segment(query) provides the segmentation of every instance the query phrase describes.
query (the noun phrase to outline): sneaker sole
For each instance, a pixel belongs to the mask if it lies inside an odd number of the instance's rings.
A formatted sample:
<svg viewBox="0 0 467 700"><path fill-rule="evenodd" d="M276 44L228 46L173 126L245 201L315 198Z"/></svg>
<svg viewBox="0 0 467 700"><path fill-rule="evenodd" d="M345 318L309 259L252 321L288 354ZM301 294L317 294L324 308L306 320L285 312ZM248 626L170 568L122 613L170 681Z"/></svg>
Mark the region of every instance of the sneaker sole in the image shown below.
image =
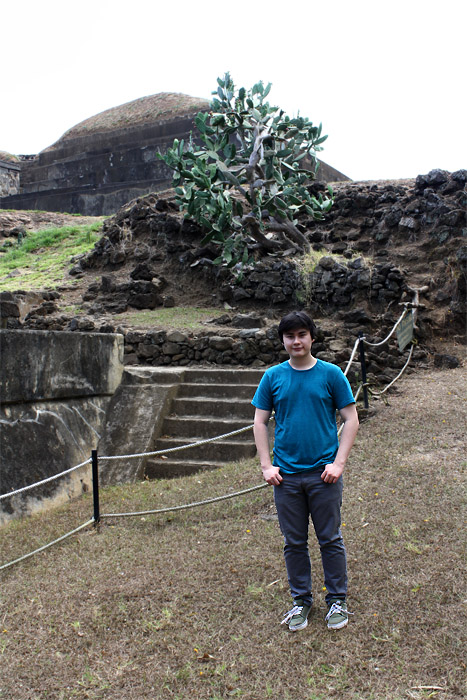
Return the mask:
<svg viewBox="0 0 467 700"><path fill-rule="evenodd" d="M340 629L348 625L348 619L340 623L333 625L327 625L328 629L336 629L334 630Z"/></svg>
<svg viewBox="0 0 467 700"><path fill-rule="evenodd" d="M306 619L302 624L295 626L290 626L289 624L289 630L293 632L301 630L307 627L308 623L308 619Z"/></svg>

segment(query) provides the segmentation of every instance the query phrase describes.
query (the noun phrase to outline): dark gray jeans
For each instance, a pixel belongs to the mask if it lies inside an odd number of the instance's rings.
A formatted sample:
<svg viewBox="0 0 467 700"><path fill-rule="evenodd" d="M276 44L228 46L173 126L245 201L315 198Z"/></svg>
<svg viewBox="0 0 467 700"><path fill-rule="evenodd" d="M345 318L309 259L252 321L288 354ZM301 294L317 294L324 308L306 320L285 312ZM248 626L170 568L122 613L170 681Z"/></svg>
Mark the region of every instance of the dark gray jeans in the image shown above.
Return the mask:
<svg viewBox="0 0 467 700"><path fill-rule="evenodd" d="M335 485L322 482L320 469L291 475L280 472L283 480L280 485L274 487L274 496L281 531L284 537L284 556L292 598L301 598L307 605L312 603L312 591L311 568L308 547L308 524L311 517L320 548L324 575L324 582L327 590L326 599L327 603L334 598L345 599L347 591L346 551L340 529L341 519L340 511L342 502L343 483L342 476Z"/></svg>

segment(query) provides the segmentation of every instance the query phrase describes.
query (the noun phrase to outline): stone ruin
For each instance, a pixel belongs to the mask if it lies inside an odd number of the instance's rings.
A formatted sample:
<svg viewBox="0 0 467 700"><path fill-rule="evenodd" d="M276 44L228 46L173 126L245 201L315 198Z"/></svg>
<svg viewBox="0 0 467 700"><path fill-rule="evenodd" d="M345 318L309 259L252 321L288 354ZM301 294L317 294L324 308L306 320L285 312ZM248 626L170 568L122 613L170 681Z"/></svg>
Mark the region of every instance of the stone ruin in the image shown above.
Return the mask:
<svg viewBox="0 0 467 700"><path fill-rule="evenodd" d="M156 158L156 153L166 151L175 138L188 140L191 131L195 134L194 118L197 113L210 108L207 100L174 93L161 93L139 99L105 111L82 122L69 130L54 144L36 156L11 157L3 163L0 151L0 208L65 212L96 216L112 214L129 201L139 196L171 187L172 172L165 163ZM349 180L331 166L320 162L319 177L326 181Z"/></svg>
<svg viewBox="0 0 467 700"><path fill-rule="evenodd" d="M18 193L20 188L20 182L21 162L19 158L3 151L0 151L0 198L8 197Z"/></svg>

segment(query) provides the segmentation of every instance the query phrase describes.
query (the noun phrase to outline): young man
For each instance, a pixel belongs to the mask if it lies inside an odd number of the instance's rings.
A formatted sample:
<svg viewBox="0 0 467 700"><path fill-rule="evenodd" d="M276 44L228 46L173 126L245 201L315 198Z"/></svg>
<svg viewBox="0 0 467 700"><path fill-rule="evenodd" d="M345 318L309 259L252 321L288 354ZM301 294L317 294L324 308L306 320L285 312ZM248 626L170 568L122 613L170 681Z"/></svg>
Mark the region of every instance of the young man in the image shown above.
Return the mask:
<svg viewBox="0 0 467 700"><path fill-rule="evenodd" d="M339 629L348 624L348 614L346 600L347 586L346 553L340 529L343 482L342 474L359 426L355 402L348 380L338 366L314 358L311 352L317 330L311 318L302 311L287 314L280 322L278 330L280 338L289 356L289 360L266 370L252 401L256 409L254 423L254 436L264 478L274 489L274 495L280 527L284 538L284 555L290 589L294 604L283 620L293 632L305 628L312 604L311 571L308 547L308 524L311 517L320 548L325 581L328 610L326 617L328 629ZM274 459L271 463L268 433L268 421L274 409L275 415ZM340 412L344 424L339 445L337 436L336 409Z"/></svg>

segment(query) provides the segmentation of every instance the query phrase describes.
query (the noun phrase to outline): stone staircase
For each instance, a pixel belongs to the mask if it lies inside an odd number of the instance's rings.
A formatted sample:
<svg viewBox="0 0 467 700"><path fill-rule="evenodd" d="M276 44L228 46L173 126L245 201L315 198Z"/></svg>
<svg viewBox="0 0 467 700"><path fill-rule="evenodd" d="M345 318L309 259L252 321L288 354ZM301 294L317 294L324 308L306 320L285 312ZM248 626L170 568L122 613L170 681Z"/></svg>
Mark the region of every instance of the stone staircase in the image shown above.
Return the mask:
<svg viewBox="0 0 467 700"><path fill-rule="evenodd" d="M162 427L151 451L173 448L231 432L252 424L254 411L251 400L263 373L263 370L231 369L186 368L183 372L181 382L162 423ZM225 463L253 457L256 453L252 429L238 435L218 441L164 455L148 458L145 463L144 473L147 478L166 478L189 474L205 469L213 469Z"/></svg>

